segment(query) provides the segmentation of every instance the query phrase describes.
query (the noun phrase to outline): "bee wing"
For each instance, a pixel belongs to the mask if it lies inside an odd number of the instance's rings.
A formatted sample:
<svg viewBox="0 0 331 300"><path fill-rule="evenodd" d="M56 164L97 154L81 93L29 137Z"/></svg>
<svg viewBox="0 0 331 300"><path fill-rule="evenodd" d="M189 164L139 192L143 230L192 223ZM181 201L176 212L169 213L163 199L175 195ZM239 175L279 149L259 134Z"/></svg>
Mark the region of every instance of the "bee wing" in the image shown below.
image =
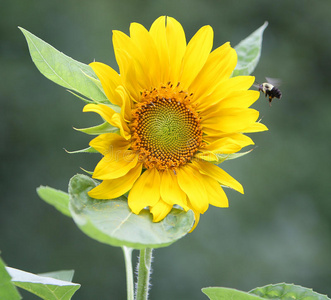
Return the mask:
<svg viewBox="0 0 331 300"><path fill-rule="evenodd" d="M277 87L279 87L281 84L282 83L281 79L277 78L274 78L266 77L267 82L268 82L273 85Z"/></svg>
<svg viewBox="0 0 331 300"><path fill-rule="evenodd" d="M256 80L253 85L255 88L259 89L260 85Z"/></svg>

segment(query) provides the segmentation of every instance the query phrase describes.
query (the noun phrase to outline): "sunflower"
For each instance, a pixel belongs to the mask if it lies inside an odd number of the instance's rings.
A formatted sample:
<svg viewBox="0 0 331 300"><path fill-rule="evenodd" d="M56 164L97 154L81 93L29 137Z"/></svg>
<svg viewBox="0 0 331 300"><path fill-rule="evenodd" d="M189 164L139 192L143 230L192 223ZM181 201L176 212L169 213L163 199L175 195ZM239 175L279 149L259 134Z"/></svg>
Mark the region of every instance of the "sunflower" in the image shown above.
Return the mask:
<svg viewBox="0 0 331 300"><path fill-rule="evenodd" d="M152 25L149 31L137 23L131 23L129 36L119 31L113 31L113 42L116 59L119 66L120 74L107 65L96 61L90 64L100 81L110 104L87 104L83 111L97 113L112 126L117 127L119 131L100 134L90 142L90 146L104 155L93 172L93 177L103 181L88 193L91 197L97 199L114 199L128 192L128 204L133 213L138 214L145 208L149 208L155 223L166 217L174 205L179 205L185 211L192 210L195 215L195 227L200 217L208 208L209 204L219 207L228 207L228 199L222 187L229 187L243 194L243 186L218 166L222 156L234 154L246 146L254 144L251 138L243 134L267 130L265 126L257 121L259 116L258 111L249 108L259 97L259 91L248 90L254 82L254 77L248 76L230 77L237 63L237 52L227 43L212 51L213 41L213 29L209 26L202 27L187 44L184 31L180 23L171 17L160 17Z"/></svg>

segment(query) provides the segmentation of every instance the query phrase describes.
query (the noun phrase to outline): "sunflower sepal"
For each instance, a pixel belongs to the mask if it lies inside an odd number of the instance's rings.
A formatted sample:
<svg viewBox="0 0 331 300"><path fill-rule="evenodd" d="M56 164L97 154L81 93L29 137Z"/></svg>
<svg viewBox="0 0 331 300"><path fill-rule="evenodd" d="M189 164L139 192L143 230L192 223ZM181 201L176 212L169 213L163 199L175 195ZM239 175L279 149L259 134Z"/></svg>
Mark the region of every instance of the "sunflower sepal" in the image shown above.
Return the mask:
<svg viewBox="0 0 331 300"><path fill-rule="evenodd" d="M227 160L231 160L234 159L239 158L246 155L250 153L254 150L254 148L244 152L239 152L235 153L225 154L210 152L206 152L200 153L195 156L194 160L198 160L201 159L205 161L207 161L214 164L219 164Z"/></svg>
<svg viewBox="0 0 331 300"><path fill-rule="evenodd" d="M254 150L254 148L249 150L248 151L235 153L227 154L215 154L217 157L218 159L219 160L214 163L219 164L227 160L230 160L239 158L244 156L250 153Z"/></svg>
<svg viewBox="0 0 331 300"><path fill-rule="evenodd" d="M99 153L98 151L91 147L86 147L88 148L81 149L79 150L69 151L65 149L63 149L67 152L65 153L71 154L86 153Z"/></svg>
<svg viewBox="0 0 331 300"><path fill-rule="evenodd" d="M98 182L85 175L78 174L71 178L69 185L69 209L73 219L78 227L88 236L100 242L113 246L121 247L126 246L136 249L157 248L168 246L184 236L189 232L194 222L194 216L192 211L185 212L179 209L174 209L160 222L154 224L152 215L146 208L138 215L132 213L127 203L127 198L123 196L110 200L97 200L92 198L88 195L88 191L97 186Z"/></svg>
<svg viewBox="0 0 331 300"><path fill-rule="evenodd" d="M119 133L120 132L118 128L113 126L107 122L105 122L103 123L95 126L84 128L76 128L74 127L75 130L82 132L89 135L98 135L106 133Z"/></svg>

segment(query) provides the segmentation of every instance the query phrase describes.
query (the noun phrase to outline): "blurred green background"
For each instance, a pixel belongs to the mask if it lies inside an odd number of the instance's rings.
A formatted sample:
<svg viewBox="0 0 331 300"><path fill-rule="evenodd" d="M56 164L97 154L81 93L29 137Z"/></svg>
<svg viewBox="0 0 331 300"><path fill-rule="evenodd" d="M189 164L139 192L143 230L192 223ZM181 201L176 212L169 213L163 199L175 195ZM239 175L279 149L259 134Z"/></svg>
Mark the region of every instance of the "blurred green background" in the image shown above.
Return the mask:
<svg viewBox="0 0 331 300"><path fill-rule="evenodd" d="M126 299L124 264L121 250L97 243L81 233L72 220L62 215L38 198L35 190L40 184L66 190L69 177L81 172L80 167L91 171L101 157L90 154L69 155L62 149L74 150L87 147L90 137L71 129L97 124L100 120L95 114L82 114L83 102L42 76L31 61L25 40L17 26L22 26L68 55L84 63L98 60L117 68L112 48L111 30L116 29L128 33L129 23L136 21L148 28L159 15L169 15L181 22L189 39L202 26L208 24L215 29L215 48L228 40L235 45L268 20L270 24L265 33L261 60L254 74L259 82L263 82L265 76L282 78L283 99L274 101L271 108L263 96L254 105L260 112L270 131L251 135L258 146L249 156L223 163L223 168L241 182L245 189L245 196L228 190L230 209L210 208L202 217L196 230L170 247L156 250L150 298L159 300L174 299L192 300L207 299L199 290L207 286L223 286L245 290L270 283L287 282L306 286L331 296L331 208L330 193L331 103L330 99L331 39L330 29L331 1L287 0L270 1L266 0L238 1L206 0L101 0L89 1L83 0L49 1L33 0L0 1L0 61L1 69L0 92L0 177L0 247L2 257L9 266L36 273L64 269L75 269L74 281L83 285L73 299ZM26 299L36 299L36 297L23 293Z"/></svg>

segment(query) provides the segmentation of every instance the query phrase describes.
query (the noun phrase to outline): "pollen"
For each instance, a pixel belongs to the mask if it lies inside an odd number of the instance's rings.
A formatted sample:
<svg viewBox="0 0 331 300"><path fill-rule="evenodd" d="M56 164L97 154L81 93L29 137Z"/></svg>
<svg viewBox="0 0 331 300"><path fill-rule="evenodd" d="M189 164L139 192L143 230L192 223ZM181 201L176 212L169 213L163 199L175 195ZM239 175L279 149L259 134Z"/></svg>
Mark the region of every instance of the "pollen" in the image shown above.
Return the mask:
<svg viewBox="0 0 331 300"><path fill-rule="evenodd" d="M199 116L191 104L191 100L194 95L180 89L180 83L174 85L170 82L166 84L141 93L141 98L133 111L133 121L131 125L132 137L132 141L131 148L139 153L139 159L147 169L156 168L159 170L172 169L176 172L176 168L189 162L202 143L202 131Z"/></svg>

